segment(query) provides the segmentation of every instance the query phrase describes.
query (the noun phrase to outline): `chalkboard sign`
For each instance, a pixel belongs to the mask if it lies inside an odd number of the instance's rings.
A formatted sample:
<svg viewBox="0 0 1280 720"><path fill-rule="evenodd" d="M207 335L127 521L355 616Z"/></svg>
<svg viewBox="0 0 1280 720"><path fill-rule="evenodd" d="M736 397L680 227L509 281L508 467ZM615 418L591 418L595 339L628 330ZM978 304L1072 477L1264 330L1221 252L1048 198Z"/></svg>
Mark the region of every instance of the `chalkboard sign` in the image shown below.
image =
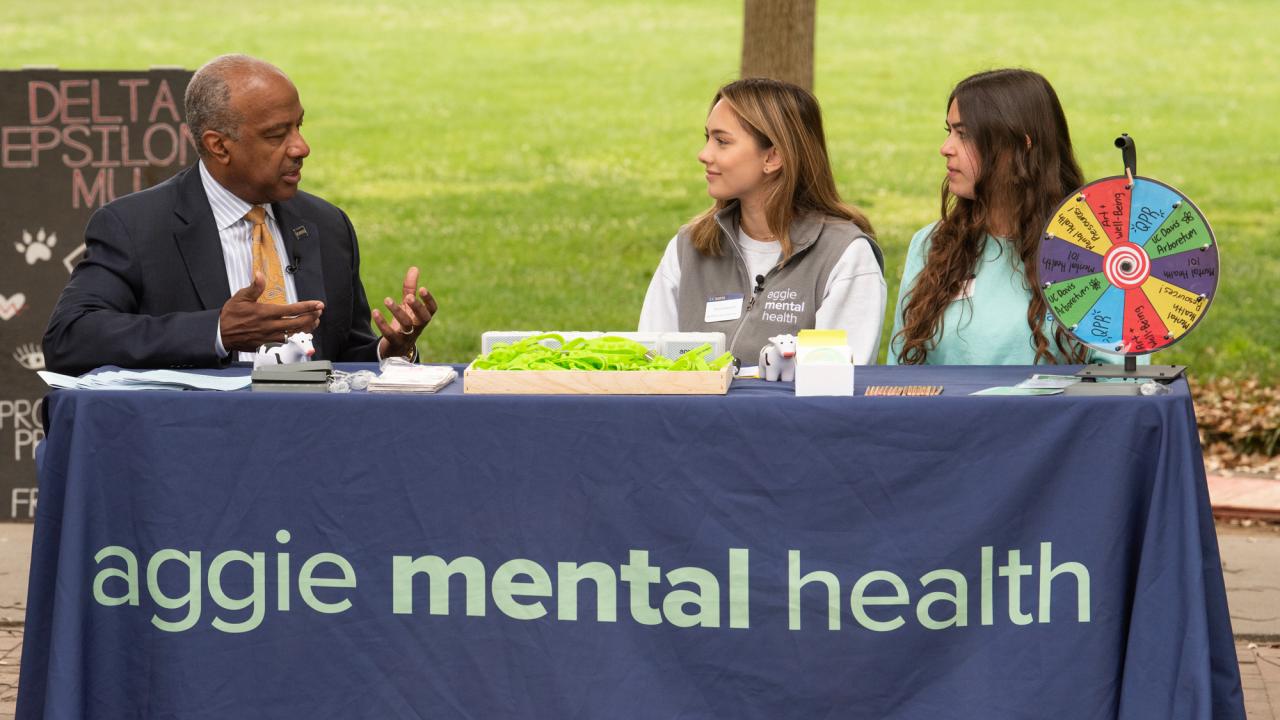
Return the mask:
<svg viewBox="0 0 1280 720"><path fill-rule="evenodd" d="M184 119L183 96L192 71L177 69L138 71L69 71L36 69L0 72L0 194L5 212L0 213L0 493L0 520L32 520L38 498L34 457L44 433L40 421L40 401L48 389L35 372L44 368L41 338L57 297L83 252L83 231L91 212L112 200L160 182L195 161L195 147Z"/></svg>

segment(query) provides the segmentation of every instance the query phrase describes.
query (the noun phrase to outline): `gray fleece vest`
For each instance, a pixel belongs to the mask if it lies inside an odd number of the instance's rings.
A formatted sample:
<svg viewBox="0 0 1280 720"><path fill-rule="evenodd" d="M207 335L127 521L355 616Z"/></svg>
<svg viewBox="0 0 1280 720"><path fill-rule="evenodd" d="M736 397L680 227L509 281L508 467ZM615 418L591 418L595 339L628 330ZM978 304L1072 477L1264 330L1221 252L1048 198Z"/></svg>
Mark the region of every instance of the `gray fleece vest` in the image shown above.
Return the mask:
<svg viewBox="0 0 1280 720"><path fill-rule="evenodd" d="M860 239L869 243L883 272L883 256L876 243L851 222L813 212L793 220L789 234L795 252L786 262L771 269L760 286L749 276L746 263L737 244L739 215L736 202L716 214L726 252L718 257L704 256L693 247L687 226L680 230L677 251L681 274L677 301L679 330L689 332L722 332L726 334L727 348L745 366L755 366L761 348L776 334L789 334L815 327L817 309L832 271L850 244ZM708 300L740 294L744 300L741 317L733 320L705 322L706 308Z"/></svg>

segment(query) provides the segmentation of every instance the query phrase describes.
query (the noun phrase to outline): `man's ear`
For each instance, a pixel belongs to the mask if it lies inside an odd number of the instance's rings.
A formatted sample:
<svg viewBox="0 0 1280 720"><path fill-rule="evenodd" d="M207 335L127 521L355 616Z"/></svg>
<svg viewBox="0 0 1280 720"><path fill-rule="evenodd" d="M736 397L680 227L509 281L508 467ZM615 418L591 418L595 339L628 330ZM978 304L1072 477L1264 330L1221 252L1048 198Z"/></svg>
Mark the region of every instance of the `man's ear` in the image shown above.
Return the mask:
<svg viewBox="0 0 1280 720"><path fill-rule="evenodd" d="M208 157L219 164L226 165L229 161L230 152L227 146L227 139L225 135L214 130L206 130L201 136L200 141L206 151Z"/></svg>

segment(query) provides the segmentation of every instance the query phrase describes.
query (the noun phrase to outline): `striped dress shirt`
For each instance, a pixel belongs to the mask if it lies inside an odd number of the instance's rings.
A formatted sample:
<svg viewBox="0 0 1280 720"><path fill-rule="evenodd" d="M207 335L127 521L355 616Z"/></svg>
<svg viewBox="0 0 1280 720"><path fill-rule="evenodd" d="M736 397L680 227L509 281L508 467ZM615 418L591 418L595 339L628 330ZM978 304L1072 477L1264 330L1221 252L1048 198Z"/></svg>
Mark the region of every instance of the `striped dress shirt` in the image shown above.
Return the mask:
<svg viewBox="0 0 1280 720"><path fill-rule="evenodd" d="M252 223L243 216L254 206L233 194L216 181L200 160L199 170L204 189L208 198L220 238L229 288L233 294L252 283L253 275L252 250ZM267 227L273 237L282 266L291 264L271 204L265 205ZM284 276L287 303L294 303L298 301L293 273L285 271ZM219 328L215 346L219 357L225 357L229 352L223 346ZM239 352L237 360L253 362L255 352Z"/></svg>

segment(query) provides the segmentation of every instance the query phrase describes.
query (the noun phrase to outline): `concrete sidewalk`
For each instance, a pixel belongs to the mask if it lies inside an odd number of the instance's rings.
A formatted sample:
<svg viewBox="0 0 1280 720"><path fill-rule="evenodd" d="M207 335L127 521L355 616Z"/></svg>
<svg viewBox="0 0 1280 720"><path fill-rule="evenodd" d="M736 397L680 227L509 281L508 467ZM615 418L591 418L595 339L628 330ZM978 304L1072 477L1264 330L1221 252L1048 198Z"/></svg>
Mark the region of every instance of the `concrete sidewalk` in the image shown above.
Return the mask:
<svg viewBox="0 0 1280 720"><path fill-rule="evenodd" d="M1280 644L1280 525L1256 525L1248 527L1218 522L1219 549L1223 560L1223 572L1232 619L1232 628L1236 638L1264 643Z"/></svg>
<svg viewBox="0 0 1280 720"><path fill-rule="evenodd" d="M1280 526L1246 520L1247 524L1222 522L1218 524L1219 543L1245 697L1248 720L1280 720ZM24 617L33 524L0 523L0 720L11 720L15 714Z"/></svg>
<svg viewBox="0 0 1280 720"><path fill-rule="evenodd" d="M1217 530L1234 633L1248 720L1280 720L1280 525L1254 524L1247 526L1219 521ZM1273 484L1280 486L1280 481L1271 480Z"/></svg>

